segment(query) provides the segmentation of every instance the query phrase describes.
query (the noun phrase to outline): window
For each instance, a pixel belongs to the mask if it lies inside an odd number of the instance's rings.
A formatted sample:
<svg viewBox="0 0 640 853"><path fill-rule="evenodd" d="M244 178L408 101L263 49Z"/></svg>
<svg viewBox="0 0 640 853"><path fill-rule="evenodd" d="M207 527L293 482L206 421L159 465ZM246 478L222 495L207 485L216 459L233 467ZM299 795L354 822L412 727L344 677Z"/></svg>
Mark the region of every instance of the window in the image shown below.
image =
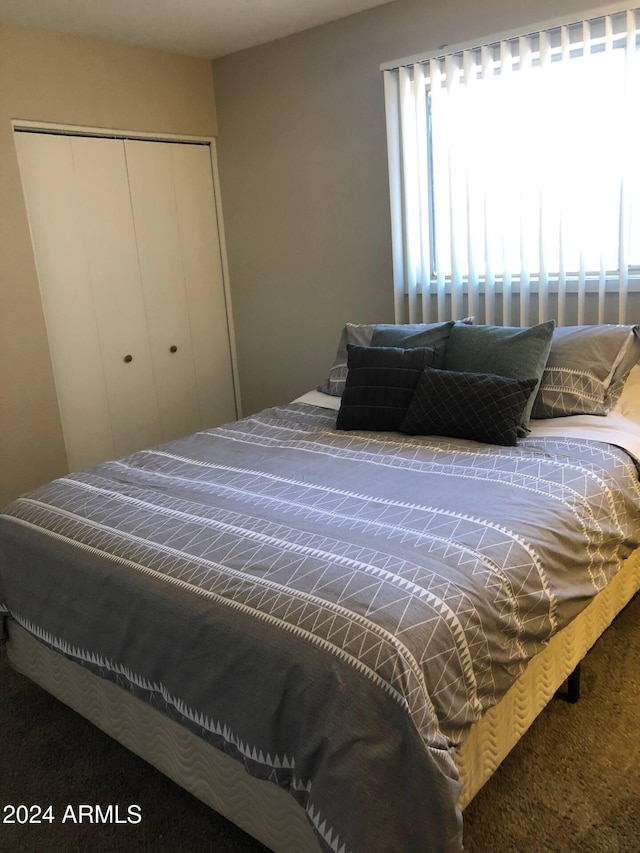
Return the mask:
<svg viewBox="0 0 640 853"><path fill-rule="evenodd" d="M588 294L594 293L599 323L604 319L604 296L614 292L623 318L628 291L637 289L640 276L640 157L636 154L640 130L640 41L635 11L627 11L572 24L553 26L529 35L506 37L483 46L465 48L385 68L397 320L429 319L434 298L440 315L459 316L485 309L486 322L497 322L496 305L502 306L502 322L528 324L533 303L540 320L550 317L550 294L559 324L563 324L568 294L576 294L577 322L584 322Z"/></svg>

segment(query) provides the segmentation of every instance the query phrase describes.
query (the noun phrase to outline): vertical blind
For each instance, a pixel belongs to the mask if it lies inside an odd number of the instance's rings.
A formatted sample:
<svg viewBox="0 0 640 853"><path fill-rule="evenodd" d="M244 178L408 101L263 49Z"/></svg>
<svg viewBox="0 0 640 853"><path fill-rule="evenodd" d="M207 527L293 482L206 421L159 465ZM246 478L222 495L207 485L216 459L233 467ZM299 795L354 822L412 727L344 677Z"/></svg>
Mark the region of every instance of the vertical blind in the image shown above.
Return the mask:
<svg viewBox="0 0 640 853"><path fill-rule="evenodd" d="M625 10L458 50L383 67L386 107L391 203L396 322L418 322L479 313L486 322L523 325L555 317L559 325L586 321L587 298L595 301L598 322L605 322L605 299L617 298L617 320L624 321L630 282L640 269L640 160L636 150L640 132L640 99L639 18L636 10ZM569 301L575 316L567 317Z"/></svg>

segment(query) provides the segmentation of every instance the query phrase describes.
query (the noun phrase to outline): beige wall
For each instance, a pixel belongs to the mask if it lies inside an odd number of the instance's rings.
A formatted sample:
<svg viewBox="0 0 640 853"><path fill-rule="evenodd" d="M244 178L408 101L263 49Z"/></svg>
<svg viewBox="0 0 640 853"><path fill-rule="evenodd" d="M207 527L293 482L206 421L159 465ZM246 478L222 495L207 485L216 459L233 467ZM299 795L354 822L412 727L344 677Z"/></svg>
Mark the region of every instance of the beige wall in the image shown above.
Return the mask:
<svg viewBox="0 0 640 853"><path fill-rule="evenodd" d="M0 506L24 490L66 472L66 461L40 298L10 121L17 119L130 130L210 136L216 134L216 119L210 62L161 52L0 23Z"/></svg>
<svg viewBox="0 0 640 853"><path fill-rule="evenodd" d="M399 0L373 10L214 62L214 78L219 129L218 149L244 413L286 401L316 385L331 363L343 322L393 322L391 251L383 86L379 63L435 48L538 23L586 8L583 0L413 0ZM518 133L518 128L503 128L493 132Z"/></svg>

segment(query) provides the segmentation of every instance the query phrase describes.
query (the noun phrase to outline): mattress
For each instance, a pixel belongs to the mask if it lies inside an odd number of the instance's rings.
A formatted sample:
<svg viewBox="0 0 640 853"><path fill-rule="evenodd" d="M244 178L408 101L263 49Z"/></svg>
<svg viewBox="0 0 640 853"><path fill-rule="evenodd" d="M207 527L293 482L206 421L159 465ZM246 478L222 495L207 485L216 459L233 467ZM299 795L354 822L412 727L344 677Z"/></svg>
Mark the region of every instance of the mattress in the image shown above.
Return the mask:
<svg viewBox="0 0 640 853"><path fill-rule="evenodd" d="M640 549L629 558L613 580L576 619L551 639L547 647L530 662L525 671L498 704L492 708L471 729L468 737L459 749L456 761L463 783L460 801L462 809L469 803L520 739L553 696L618 614L640 589Z"/></svg>
<svg viewBox="0 0 640 853"><path fill-rule="evenodd" d="M100 677L54 651L17 624L9 622L8 658L13 667L80 714L117 741L271 849L283 853L304 853L320 849L303 810L288 794L272 783L249 776L239 763L145 702L115 684Z"/></svg>
<svg viewBox="0 0 640 853"><path fill-rule="evenodd" d="M584 437L532 435L511 449L442 438L412 439L393 434L339 434L332 411L298 402L57 480L16 501L0 519L0 611L42 644L94 677L108 681L238 764L240 771L277 789L303 813L315 842L322 850L461 849L460 767L471 728L504 697L532 659L620 575L621 564L640 543L639 481L632 457L618 446Z"/></svg>
<svg viewBox="0 0 640 853"><path fill-rule="evenodd" d="M237 762L166 716L116 685L99 677L44 645L17 624L10 623L8 655L14 667L211 807L271 849L283 853L317 853L319 847L302 808L277 786L249 776ZM463 785L459 803L463 809L492 774L616 615L640 588L640 549L628 559L616 577L571 624L554 637L545 650L537 655L499 704L493 707L471 730L456 759Z"/></svg>

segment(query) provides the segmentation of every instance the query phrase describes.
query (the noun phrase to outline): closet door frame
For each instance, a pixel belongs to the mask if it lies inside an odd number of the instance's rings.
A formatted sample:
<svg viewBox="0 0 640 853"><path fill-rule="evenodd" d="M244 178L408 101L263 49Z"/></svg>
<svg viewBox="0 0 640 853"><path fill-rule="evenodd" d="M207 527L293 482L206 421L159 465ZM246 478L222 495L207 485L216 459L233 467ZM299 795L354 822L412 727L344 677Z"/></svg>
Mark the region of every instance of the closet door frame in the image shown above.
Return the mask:
<svg viewBox="0 0 640 853"><path fill-rule="evenodd" d="M209 147L213 184L216 220L217 224L217 237L219 242L222 268L222 274L231 370L236 417L241 419L242 413L236 347L229 279L228 264L222 207L216 141L215 137L208 137L160 133L149 133L111 129L14 119L11 123L15 141L15 131L24 131L81 136L112 138L122 140L139 140L157 142L172 142L205 145Z"/></svg>

